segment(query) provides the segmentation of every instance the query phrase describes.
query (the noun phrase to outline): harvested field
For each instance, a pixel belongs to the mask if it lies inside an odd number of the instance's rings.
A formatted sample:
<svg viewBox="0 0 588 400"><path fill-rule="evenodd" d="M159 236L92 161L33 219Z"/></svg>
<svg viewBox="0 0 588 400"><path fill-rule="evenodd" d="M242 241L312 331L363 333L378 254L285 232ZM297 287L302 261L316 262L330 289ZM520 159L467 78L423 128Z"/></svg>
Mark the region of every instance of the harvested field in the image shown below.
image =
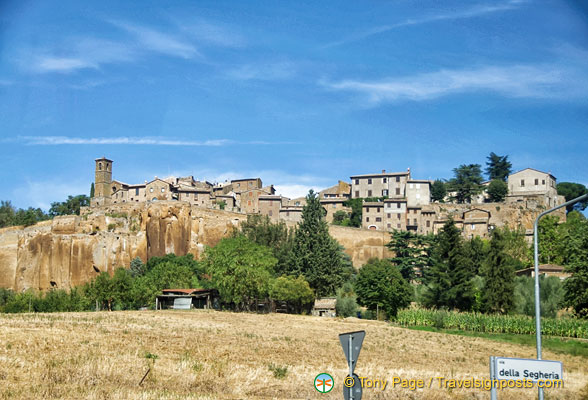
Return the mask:
<svg viewBox="0 0 588 400"><path fill-rule="evenodd" d="M434 378L432 387L415 391L391 386L392 377L421 378L428 384L430 377L487 379L489 355L529 358L534 357L534 348L494 342L483 339L409 330L390 326L382 322L351 319L344 320L280 314L265 315L207 311L147 311L143 312L119 312L0 315L0 399L328 399L341 399L342 385L347 369L337 334L359 330L367 332L356 371L357 375L389 380L387 389L364 389L363 399L488 399L489 392L473 389L441 389ZM584 358L544 352L544 358L564 362L565 388L548 390L548 399L581 399L588 395L588 363ZM321 372L331 373L335 380L335 389L327 394L318 393L313 386L314 377ZM534 398L537 389L508 389L498 394L500 399ZM151 365L151 371L140 386L139 383Z"/></svg>

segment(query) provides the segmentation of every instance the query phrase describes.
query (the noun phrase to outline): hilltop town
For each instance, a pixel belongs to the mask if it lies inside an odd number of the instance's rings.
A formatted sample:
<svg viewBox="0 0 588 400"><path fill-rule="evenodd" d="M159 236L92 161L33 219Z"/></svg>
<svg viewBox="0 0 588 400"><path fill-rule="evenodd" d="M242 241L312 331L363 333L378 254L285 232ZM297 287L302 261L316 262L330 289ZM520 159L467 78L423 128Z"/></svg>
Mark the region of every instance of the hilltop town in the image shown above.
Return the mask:
<svg viewBox="0 0 588 400"><path fill-rule="evenodd" d="M341 180L335 185L319 192L318 196L324 209L327 222L332 223L337 212L350 213L349 199L366 199L379 201L363 201L362 206L361 228L382 231L402 230L423 234L436 234L449 218L453 218L465 237L489 237L491 231L496 227L508 226L514 229L522 228L529 239L532 234L532 221L539 212L563 203L565 198L557 194L556 179L552 174L529 168L510 174L507 179L508 193L502 203L490 202L486 191L472 198L470 203L461 204L453 201L450 192L442 202L432 200L431 189L433 181L412 178L410 168L403 172L388 172L384 170L378 173L352 175L347 182ZM113 179L113 161L103 157L95 160L95 190L90 207L110 206L118 204L164 201L182 201L199 208L218 209L245 214L257 214L268 216L272 221L299 222L306 199L304 197L291 199L277 194L273 184L264 186L261 177L236 179L219 183L195 180L193 176L157 178L138 184L129 184ZM565 220L565 212L561 211L558 216ZM482 184L487 188L490 181Z"/></svg>

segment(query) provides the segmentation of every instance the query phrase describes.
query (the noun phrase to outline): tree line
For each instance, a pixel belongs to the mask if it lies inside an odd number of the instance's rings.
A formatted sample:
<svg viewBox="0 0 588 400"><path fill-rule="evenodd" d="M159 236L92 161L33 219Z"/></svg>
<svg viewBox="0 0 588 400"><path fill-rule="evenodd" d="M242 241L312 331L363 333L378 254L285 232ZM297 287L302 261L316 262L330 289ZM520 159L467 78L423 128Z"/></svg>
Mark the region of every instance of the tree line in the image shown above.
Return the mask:
<svg viewBox="0 0 588 400"><path fill-rule="evenodd" d="M301 223L290 229L283 223L272 223L269 218L257 215L249 217L231 237L224 238L215 246L206 249L198 262L191 255L154 257L143 263L139 258L132 260L130 268L117 268L112 276L104 272L91 281L70 291L52 290L46 293L0 291L0 311L8 312L39 311L75 311L99 309L114 310L153 307L155 297L165 288L216 288L219 292L223 308L235 310L254 310L256 301L263 299L286 302L291 313L308 311L315 297L336 296L338 313L344 316L357 315L360 305L365 308L363 315L369 318L380 311L390 319L413 301L427 308L507 314L533 314L532 279L527 277L515 277L515 271L532 265L532 254L522 232L506 228L494 229L489 240L477 238L464 239L453 221L449 220L437 235L422 236L411 232L393 231L388 246L394 256L388 259L371 259L357 271L339 243L329 235L322 207L316 193L311 191L303 208ZM569 307L579 318L588 316L588 223L583 215L576 211L568 214L567 222L560 224L555 217L545 217L540 224L541 263L561 263L572 276L562 283L558 278L542 278L542 314L553 317L563 307Z"/></svg>
<svg viewBox="0 0 588 400"><path fill-rule="evenodd" d="M47 213L40 208L36 208L30 207L26 209L17 208L12 205L10 201L0 201L0 228L12 226L30 226L42 221L49 220L56 216L67 215L79 215L81 207L90 205L90 198L85 195L70 196L64 202L53 202Z"/></svg>

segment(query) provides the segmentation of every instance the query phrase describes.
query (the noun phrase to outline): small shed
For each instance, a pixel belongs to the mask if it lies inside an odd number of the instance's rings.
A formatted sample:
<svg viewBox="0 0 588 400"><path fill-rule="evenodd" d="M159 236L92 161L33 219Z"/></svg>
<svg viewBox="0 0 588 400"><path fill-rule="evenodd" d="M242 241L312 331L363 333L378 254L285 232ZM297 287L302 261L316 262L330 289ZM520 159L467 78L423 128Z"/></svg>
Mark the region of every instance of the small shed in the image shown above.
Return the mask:
<svg viewBox="0 0 588 400"><path fill-rule="evenodd" d="M539 274L547 276L554 276L559 278L562 280L571 276L570 272L566 272L564 267L559 265L551 264L543 264L539 266ZM534 267L529 267L531 268L527 268L514 272L518 276L529 276L534 277L535 275L534 271Z"/></svg>
<svg viewBox="0 0 588 400"><path fill-rule="evenodd" d="M164 289L161 295L156 296L155 310L167 309L219 309L219 295L217 289Z"/></svg>
<svg viewBox="0 0 588 400"><path fill-rule="evenodd" d="M312 310L312 316L331 317L336 317L336 298L319 298L321 299L316 299Z"/></svg>

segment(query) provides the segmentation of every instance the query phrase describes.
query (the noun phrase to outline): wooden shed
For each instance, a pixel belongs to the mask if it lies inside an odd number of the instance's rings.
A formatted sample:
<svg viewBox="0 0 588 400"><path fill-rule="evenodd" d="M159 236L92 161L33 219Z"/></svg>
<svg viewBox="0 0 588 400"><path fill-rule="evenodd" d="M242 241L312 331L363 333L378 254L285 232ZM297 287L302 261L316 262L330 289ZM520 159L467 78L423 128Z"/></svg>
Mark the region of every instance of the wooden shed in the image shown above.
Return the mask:
<svg viewBox="0 0 588 400"><path fill-rule="evenodd" d="M156 296L156 302L155 306L156 310L167 309L219 309L219 295L217 289L164 289L161 295Z"/></svg>

